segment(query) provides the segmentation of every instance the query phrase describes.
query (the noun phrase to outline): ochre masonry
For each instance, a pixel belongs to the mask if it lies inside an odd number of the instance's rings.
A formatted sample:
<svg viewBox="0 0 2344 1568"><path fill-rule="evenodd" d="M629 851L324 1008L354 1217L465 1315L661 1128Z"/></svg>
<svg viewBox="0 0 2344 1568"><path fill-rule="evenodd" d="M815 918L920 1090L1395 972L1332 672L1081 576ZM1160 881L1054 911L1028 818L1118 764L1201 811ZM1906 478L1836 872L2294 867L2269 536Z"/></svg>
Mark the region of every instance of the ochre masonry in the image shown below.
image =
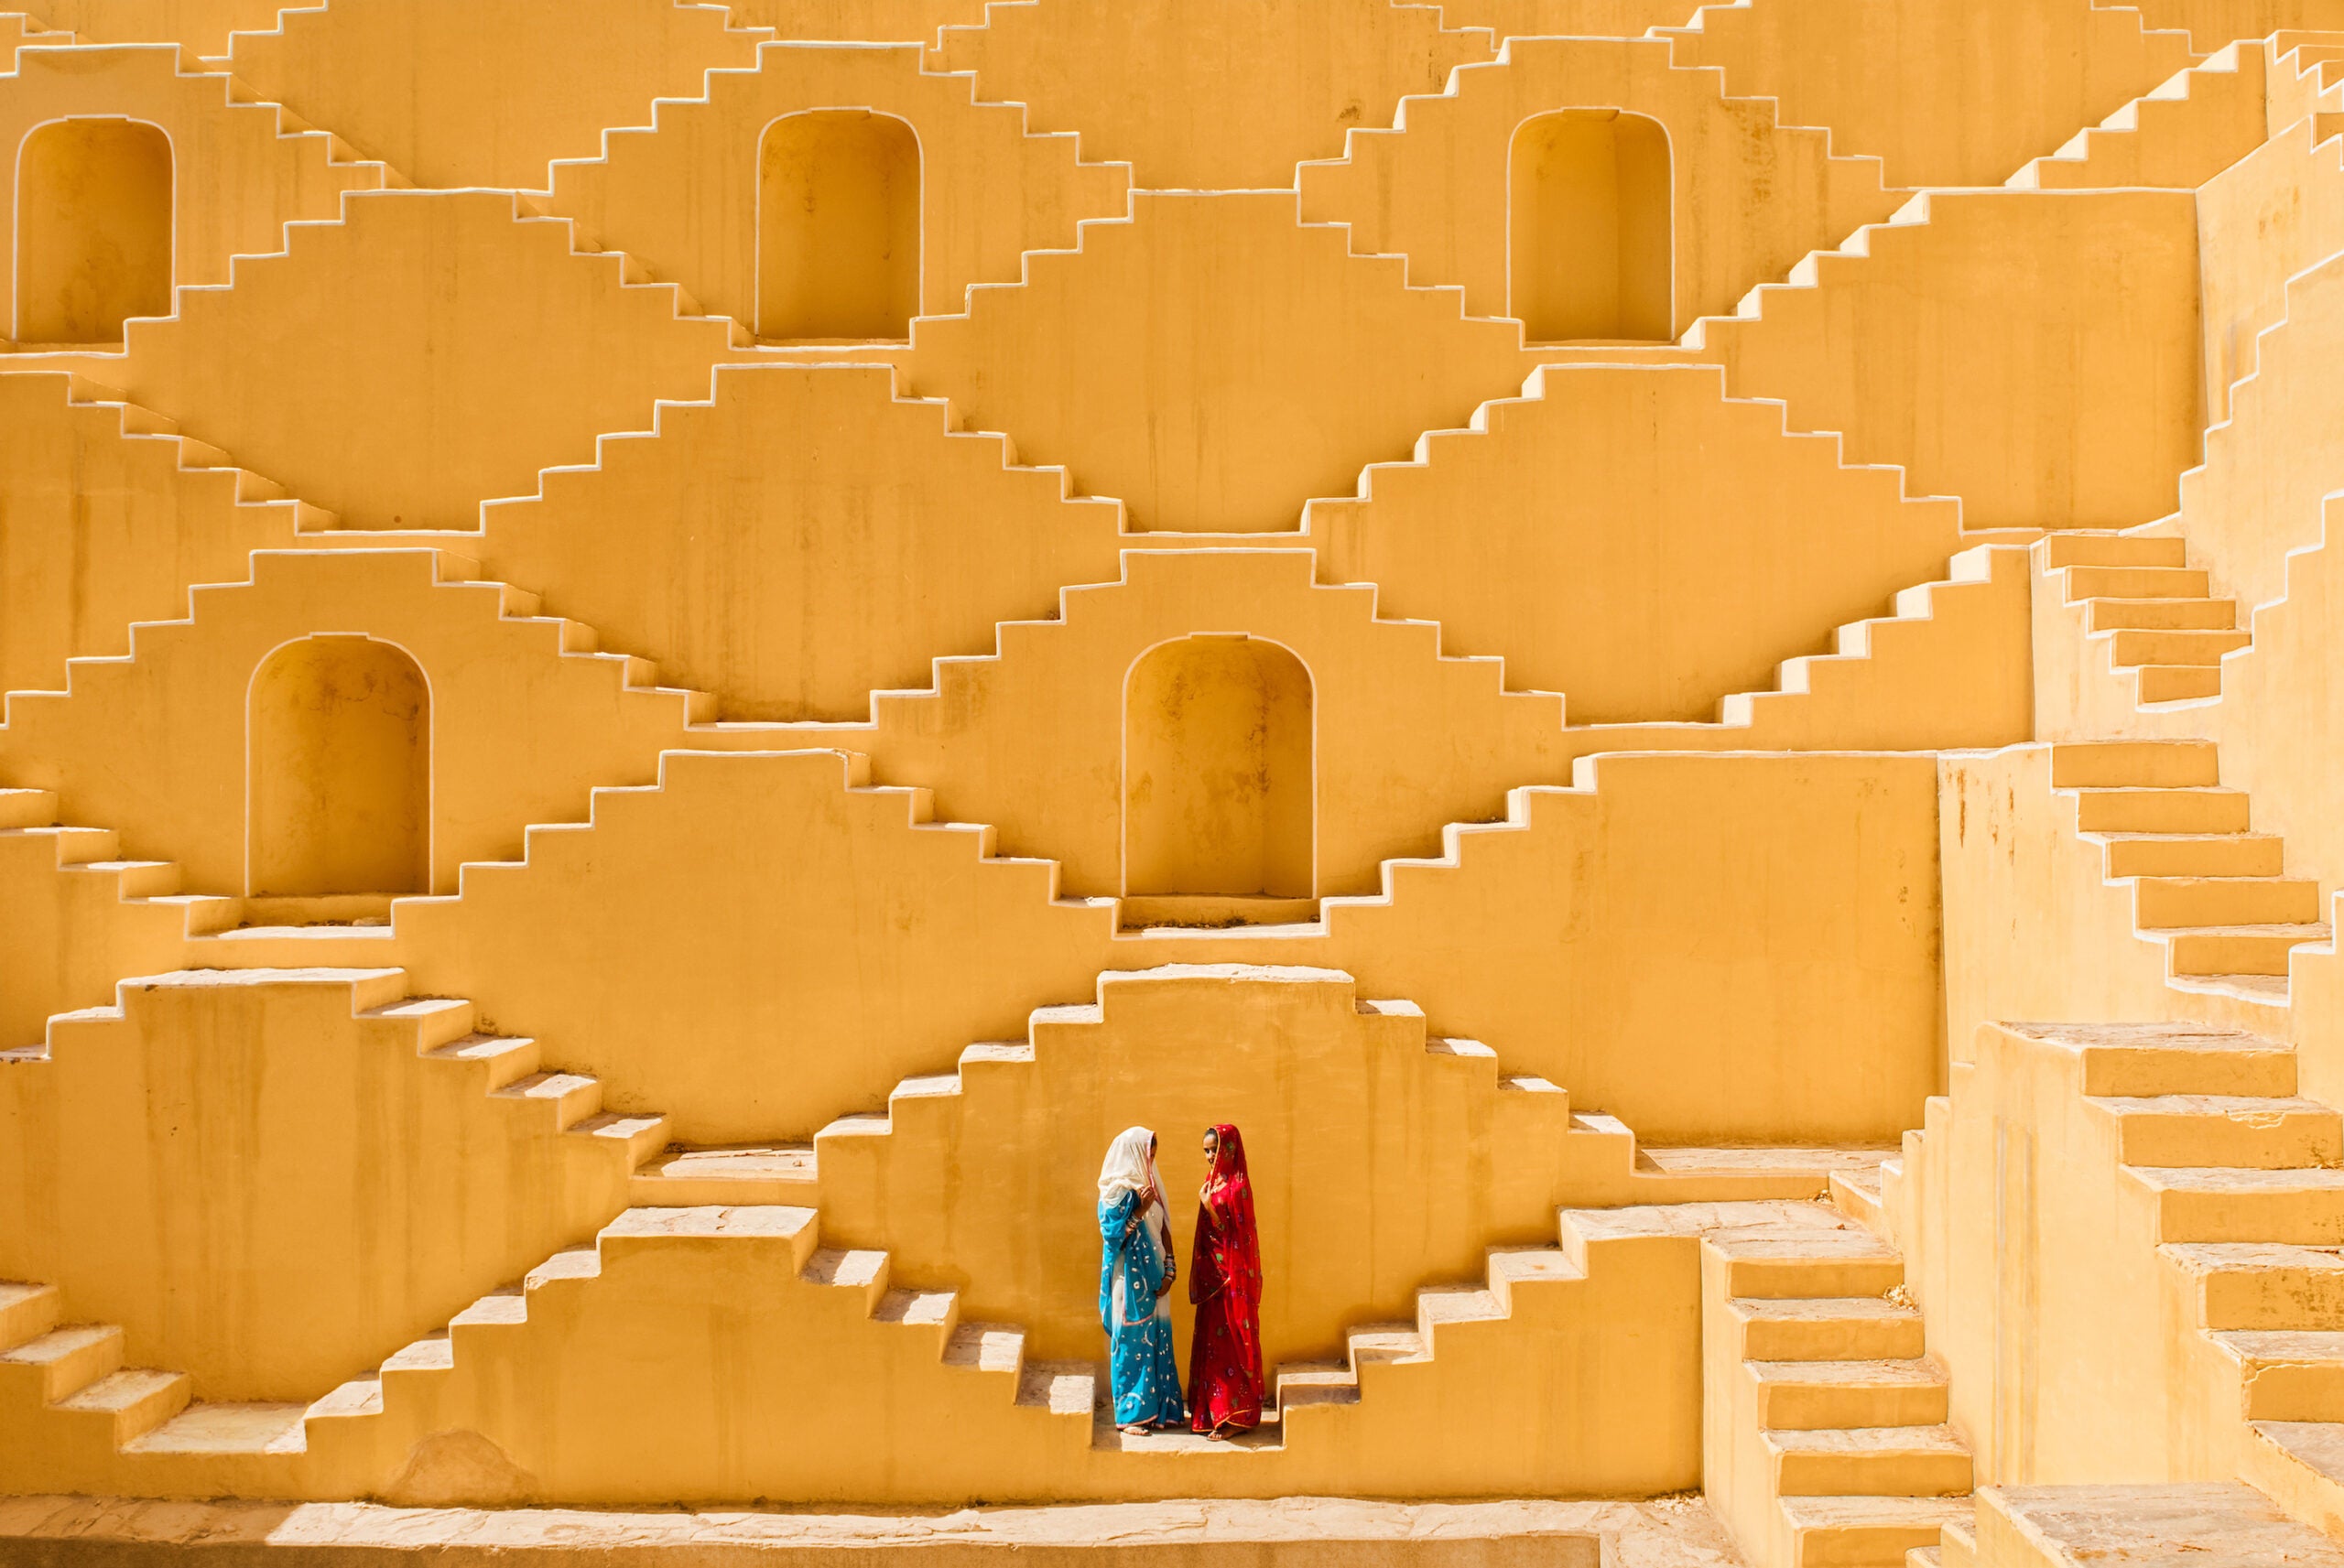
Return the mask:
<svg viewBox="0 0 2344 1568"><path fill-rule="evenodd" d="M0 27L0 1495L507 1509L793 1505L890 1511L1198 1499L1649 1499L1688 1494L1755 1568L2039 1568L2188 1549L2232 1563L2344 1563L2344 974L2331 930L2344 836L2344 574L2328 529L2344 453L2344 0L56 0ZM1107 1411L1093 1172L1120 1130L1156 1128L1182 1248L1202 1128L1242 1127L1260 1225L1266 1420L1234 1442L1119 1431Z"/></svg>

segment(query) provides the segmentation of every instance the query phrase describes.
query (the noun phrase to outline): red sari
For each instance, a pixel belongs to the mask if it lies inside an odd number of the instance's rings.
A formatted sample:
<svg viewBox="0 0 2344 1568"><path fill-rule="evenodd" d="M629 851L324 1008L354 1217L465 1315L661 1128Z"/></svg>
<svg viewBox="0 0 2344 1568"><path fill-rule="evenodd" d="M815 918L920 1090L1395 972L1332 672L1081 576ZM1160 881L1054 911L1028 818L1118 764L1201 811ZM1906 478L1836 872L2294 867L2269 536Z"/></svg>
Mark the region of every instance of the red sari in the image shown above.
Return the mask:
<svg viewBox="0 0 2344 1568"><path fill-rule="evenodd" d="M1264 1383L1259 1330L1262 1280L1258 1235L1245 1154L1237 1128L1217 1125L1218 1151L1199 1209L1188 1282L1189 1300L1196 1304L1189 1379L1193 1430L1203 1433L1223 1425L1250 1430L1260 1423Z"/></svg>

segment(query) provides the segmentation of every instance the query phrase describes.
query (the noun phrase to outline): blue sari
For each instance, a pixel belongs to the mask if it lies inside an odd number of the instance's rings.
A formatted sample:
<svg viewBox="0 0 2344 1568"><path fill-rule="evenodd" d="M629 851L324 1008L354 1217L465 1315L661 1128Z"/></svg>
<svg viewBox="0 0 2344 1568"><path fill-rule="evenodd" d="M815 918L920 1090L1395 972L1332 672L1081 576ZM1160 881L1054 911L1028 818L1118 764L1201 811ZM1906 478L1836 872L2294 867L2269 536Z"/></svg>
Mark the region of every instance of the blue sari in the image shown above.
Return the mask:
<svg viewBox="0 0 2344 1568"><path fill-rule="evenodd" d="M1140 1193L1127 1192L1115 1201L1097 1206L1102 1247L1099 1309L1109 1341L1109 1370L1114 1421L1120 1426L1153 1422L1177 1425L1187 1415L1175 1360L1168 1292L1159 1294L1169 1260L1156 1227L1143 1223L1125 1240L1125 1226L1142 1200Z"/></svg>

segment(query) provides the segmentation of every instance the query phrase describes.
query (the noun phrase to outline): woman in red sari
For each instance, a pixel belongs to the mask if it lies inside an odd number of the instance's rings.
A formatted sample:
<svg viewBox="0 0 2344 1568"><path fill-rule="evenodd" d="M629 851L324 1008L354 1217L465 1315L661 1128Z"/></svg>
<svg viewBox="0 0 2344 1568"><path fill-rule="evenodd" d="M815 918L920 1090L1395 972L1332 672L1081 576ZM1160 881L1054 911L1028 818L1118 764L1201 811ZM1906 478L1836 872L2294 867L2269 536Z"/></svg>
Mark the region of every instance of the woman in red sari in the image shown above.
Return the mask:
<svg viewBox="0 0 2344 1568"><path fill-rule="evenodd" d="M1263 1277L1253 1196L1242 1138L1234 1125L1221 1124L1208 1130L1203 1142L1210 1171L1201 1190L1188 1290L1196 1306L1189 1379L1193 1430L1218 1440L1259 1425L1264 1382L1258 1326Z"/></svg>

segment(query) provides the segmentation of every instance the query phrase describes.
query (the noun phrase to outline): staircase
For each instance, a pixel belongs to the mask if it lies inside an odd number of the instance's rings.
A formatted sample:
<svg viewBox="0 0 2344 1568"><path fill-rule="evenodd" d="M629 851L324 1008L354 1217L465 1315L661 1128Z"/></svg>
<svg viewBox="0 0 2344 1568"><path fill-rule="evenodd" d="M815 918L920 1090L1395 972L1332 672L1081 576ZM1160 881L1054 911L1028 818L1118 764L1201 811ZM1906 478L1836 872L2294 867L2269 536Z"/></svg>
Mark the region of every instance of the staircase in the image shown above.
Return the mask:
<svg viewBox="0 0 2344 1568"><path fill-rule="evenodd" d="M2101 848L2109 882L2131 885L2137 935L2166 948L2169 983L2186 989L2217 989L2268 1005L2285 1005L2289 956L2295 947L2329 940L2329 926L2320 921L2318 883L2284 875L2284 843L2277 836L2251 832L2248 796L2219 786L2216 746L2208 741L2067 742L2052 748L2052 788L2072 798L2081 835Z"/></svg>
<svg viewBox="0 0 2344 1568"><path fill-rule="evenodd" d="M2038 544L2038 559L2045 570L2056 574L2063 601L2082 611L2088 641L2132 687L2135 704L2143 708L2171 708L2219 698L2223 657L2252 643L2251 631L2240 628L2236 600L2212 595L2208 570L2188 567L2183 538L2114 533L2060 532Z"/></svg>
<svg viewBox="0 0 2344 1568"><path fill-rule="evenodd" d="M1911 1549L1935 1546L1942 1526L1968 1517L1972 1472L1970 1450L1948 1422L1948 1380L1942 1365L1926 1352L1921 1315L1903 1298L1904 1267L1898 1253L1864 1229L1780 1227L1712 1231L1701 1248L1709 1395L1705 1407L1706 1491L1757 1568L1890 1568Z"/></svg>
<svg viewBox="0 0 2344 1568"><path fill-rule="evenodd" d="M2003 183L2012 189L2078 189L2142 187L2194 189L2261 146L2268 134L2264 92L2266 52L2259 42L2232 42L2077 135L2052 154L2031 160Z"/></svg>

